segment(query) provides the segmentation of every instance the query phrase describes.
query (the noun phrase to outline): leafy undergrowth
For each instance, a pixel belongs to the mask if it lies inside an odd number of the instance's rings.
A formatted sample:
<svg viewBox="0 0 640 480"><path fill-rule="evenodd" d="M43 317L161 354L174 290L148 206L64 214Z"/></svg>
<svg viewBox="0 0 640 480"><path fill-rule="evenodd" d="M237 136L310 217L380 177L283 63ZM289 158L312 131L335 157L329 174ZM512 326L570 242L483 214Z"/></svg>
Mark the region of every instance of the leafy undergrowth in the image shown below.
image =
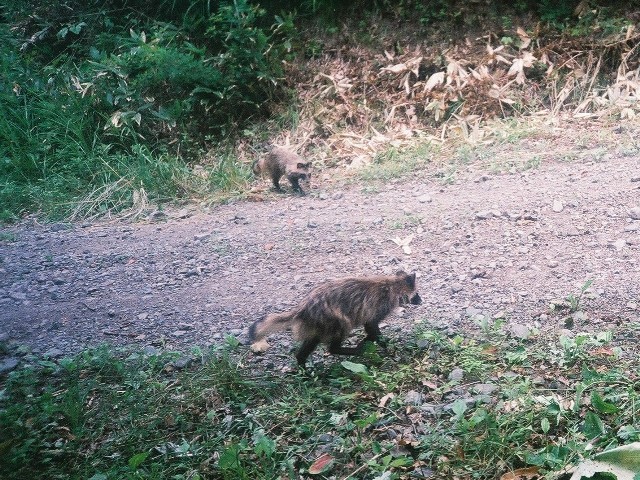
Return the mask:
<svg viewBox="0 0 640 480"><path fill-rule="evenodd" d="M639 325L628 325L615 334L596 332L571 337L514 339L497 322L484 322L476 339L419 328L408 340L392 342L386 354L372 346L363 357L346 359L316 354L317 363L306 373L257 373L245 350L233 337L207 352L193 350L191 365L178 369L180 353L147 354L99 348L56 363L31 358L32 366L15 371L3 381L0 399L0 478L170 479L378 478L496 478L525 467L531 478L560 470L604 450L638 441L639 361L633 352Z"/></svg>

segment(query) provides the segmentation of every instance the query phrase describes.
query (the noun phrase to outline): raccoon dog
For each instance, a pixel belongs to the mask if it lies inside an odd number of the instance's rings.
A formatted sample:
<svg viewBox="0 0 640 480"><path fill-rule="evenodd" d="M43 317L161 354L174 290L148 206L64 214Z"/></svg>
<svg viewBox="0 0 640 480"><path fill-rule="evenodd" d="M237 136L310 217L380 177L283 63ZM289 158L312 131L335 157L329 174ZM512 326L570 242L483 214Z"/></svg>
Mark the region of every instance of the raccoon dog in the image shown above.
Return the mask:
<svg viewBox="0 0 640 480"><path fill-rule="evenodd" d="M299 365L304 366L307 358L320 343L327 344L329 353L351 355L360 354L366 341L378 341L380 334L379 324L398 305L401 298L409 298L410 303L417 304L421 303L421 299L416 290L416 273L408 274L400 270L395 275L337 279L323 283L314 289L293 309L286 312L267 315L264 319L255 322L248 331L254 353L265 351L269 346L264 338L272 332L291 328L296 339L303 342L296 355ZM363 325L367 336L355 347L343 347L342 343L348 336L351 330Z"/></svg>
<svg viewBox="0 0 640 480"><path fill-rule="evenodd" d="M311 163L305 161L297 154L281 147L273 147L266 155L255 162L252 168L255 175L267 175L271 178L275 191L282 192L279 182L282 176L286 176L292 186L293 191L304 195L300 182L308 186L310 182L311 175L310 170Z"/></svg>

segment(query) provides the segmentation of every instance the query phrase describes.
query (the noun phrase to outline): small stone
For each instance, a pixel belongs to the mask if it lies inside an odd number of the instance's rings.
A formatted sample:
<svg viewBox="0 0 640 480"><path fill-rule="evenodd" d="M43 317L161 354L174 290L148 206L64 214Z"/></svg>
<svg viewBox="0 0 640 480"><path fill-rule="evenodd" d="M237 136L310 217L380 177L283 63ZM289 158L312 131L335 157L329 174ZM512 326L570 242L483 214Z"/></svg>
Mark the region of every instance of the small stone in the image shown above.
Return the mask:
<svg viewBox="0 0 640 480"><path fill-rule="evenodd" d="M450 373L447 378L451 381L454 381L458 382L462 380L464 377L464 370L460 368L454 368Z"/></svg>
<svg viewBox="0 0 640 480"><path fill-rule="evenodd" d="M307 224L307 227L310 228L317 228L317 224L314 222L309 221Z"/></svg>
<svg viewBox="0 0 640 480"><path fill-rule="evenodd" d="M425 466L419 466L415 468L411 473L410 478L424 479L428 479L435 478L435 471Z"/></svg>
<svg viewBox="0 0 640 480"><path fill-rule="evenodd" d="M198 241L202 241L207 239L211 236L211 232L205 232L203 233L195 234L194 236L194 240Z"/></svg>
<svg viewBox="0 0 640 480"><path fill-rule="evenodd" d="M4 373L9 372L16 368L19 363L18 359L14 357L4 358L0 363L0 374Z"/></svg>
<svg viewBox="0 0 640 480"><path fill-rule="evenodd" d="M513 336L522 339L526 339L530 338L532 332L528 326L520 324L515 323L510 325L510 330Z"/></svg>
<svg viewBox="0 0 640 480"><path fill-rule="evenodd" d="M629 216L634 220L640 220L640 207L634 207L629 210Z"/></svg>
<svg viewBox="0 0 640 480"><path fill-rule="evenodd" d="M493 216L493 212L491 211L478 211L480 212L476 212L475 217L478 220L485 220L490 218Z"/></svg>
<svg viewBox="0 0 640 480"><path fill-rule="evenodd" d="M186 334L187 332L183 330L177 330L173 332L172 331L172 336L176 337L180 337Z"/></svg>
<svg viewBox="0 0 640 480"><path fill-rule="evenodd" d="M179 358L172 362L172 366L177 369L182 369L188 367L194 360L194 358L190 356L183 356Z"/></svg>
<svg viewBox="0 0 640 480"><path fill-rule="evenodd" d="M432 202L432 197L428 194L424 194L418 197L417 198L418 202L421 203L427 203Z"/></svg>
<svg viewBox="0 0 640 480"><path fill-rule="evenodd" d="M640 222L634 222L625 226L624 231L627 232L635 232L640 231Z"/></svg>
<svg viewBox="0 0 640 480"><path fill-rule="evenodd" d="M636 310L638 308L638 304L635 302L629 302L626 304L627 308L628 308L632 310Z"/></svg>
<svg viewBox="0 0 640 480"><path fill-rule="evenodd" d="M144 320L148 318L149 314L145 312L138 314L137 317L140 320Z"/></svg>
<svg viewBox="0 0 640 480"><path fill-rule="evenodd" d="M70 225L61 223L56 223L51 226L51 231L53 232L57 232L70 229L71 228Z"/></svg>
<svg viewBox="0 0 640 480"><path fill-rule="evenodd" d="M43 356L52 359L62 357L64 354L60 349L56 348L52 348L44 353Z"/></svg>
<svg viewBox="0 0 640 480"><path fill-rule="evenodd" d="M564 207L563 203L559 200L554 200L552 206L552 210L557 213L562 212L562 211L564 208Z"/></svg>
<svg viewBox="0 0 640 480"><path fill-rule="evenodd" d="M182 209L177 213L177 217L181 219L184 219L189 217L192 216L192 212L188 209Z"/></svg>
<svg viewBox="0 0 640 480"><path fill-rule="evenodd" d="M164 212L160 210L156 210L150 214L148 218L153 221L155 221L162 220L167 218L167 214Z"/></svg>
<svg viewBox="0 0 640 480"><path fill-rule="evenodd" d="M422 404L423 396L420 392L414 390L410 390L405 396L404 401L405 405L418 405Z"/></svg>
<svg viewBox="0 0 640 480"><path fill-rule="evenodd" d="M533 385L542 386L546 384L546 382L543 376L538 375L531 377L531 381Z"/></svg>
<svg viewBox="0 0 640 480"><path fill-rule="evenodd" d="M496 385L489 383L481 383L483 384L478 384L473 387L473 390L478 394L485 395L489 395L495 392L498 388Z"/></svg>
<svg viewBox="0 0 640 480"><path fill-rule="evenodd" d="M617 252L623 249L627 244L626 240L624 239L619 239L611 243L611 247L615 248Z"/></svg>
<svg viewBox="0 0 640 480"><path fill-rule="evenodd" d="M471 317L472 317L481 313L482 311L479 309L470 306L466 308L466 314Z"/></svg>
<svg viewBox="0 0 640 480"><path fill-rule="evenodd" d="M153 346L151 345L146 345L143 349L143 353L148 356L155 356L159 354L159 350Z"/></svg>
<svg viewBox="0 0 640 480"><path fill-rule="evenodd" d="M569 236L567 237L576 236L580 236L580 231L574 226L569 226L561 232L561 236Z"/></svg>
<svg viewBox="0 0 640 480"><path fill-rule="evenodd" d="M320 443L332 443L334 439L333 435L324 433L326 434L324 434L318 435L317 440Z"/></svg>
<svg viewBox="0 0 640 480"><path fill-rule="evenodd" d="M554 260L550 260L547 265L548 265L549 268L554 268L558 267L559 263L558 261Z"/></svg>
<svg viewBox="0 0 640 480"><path fill-rule="evenodd" d="M630 179L630 181L635 183L636 182L640 182L640 176L635 176Z"/></svg>
<svg viewBox="0 0 640 480"><path fill-rule="evenodd" d="M319 199L322 200L327 200L329 197L327 193L323 192L321 192L318 196Z"/></svg>
<svg viewBox="0 0 640 480"><path fill-rule="evenodd" d="M67 282L66 281L66 280L60 277L57 277L53 279L53 283L56 285L61 285Z"/></svg>
<svg viewBox="0 0 640 480"><path fill-rule="evenodd" d="M457 293L463 290L464 287L459 283L453 283L452 285L451 283L450 289L452 293Z"/></svg>

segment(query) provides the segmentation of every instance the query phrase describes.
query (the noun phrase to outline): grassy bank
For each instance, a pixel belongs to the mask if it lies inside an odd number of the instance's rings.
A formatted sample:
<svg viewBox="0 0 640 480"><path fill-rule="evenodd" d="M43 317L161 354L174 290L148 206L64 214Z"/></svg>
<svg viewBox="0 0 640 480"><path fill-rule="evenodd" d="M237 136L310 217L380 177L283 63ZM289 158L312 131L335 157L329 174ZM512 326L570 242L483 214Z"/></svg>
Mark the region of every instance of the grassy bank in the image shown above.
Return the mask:
<svg viewBox="0 0 640 480"><path fill-rule="evenodd" d="M633 352L640 325L627 325L615 332L591 332L568 336L542 336L534 330L528 340L515 339L503 330L501 321L479 320L476 337L419 329L406 340L393 342L388 353L371 348L363 358L324 357L307 373L262 372L233 337L207 351L197 349L186 354L127 351L100 348L57 362L25 357L26 365L3 379L0 400L0 472L1 478L181 479L216 478L232 479L279 478L465 478L491 479L523 467L534 473L555 472L601 450L640 440L638 413L640 363Z"/></svg>

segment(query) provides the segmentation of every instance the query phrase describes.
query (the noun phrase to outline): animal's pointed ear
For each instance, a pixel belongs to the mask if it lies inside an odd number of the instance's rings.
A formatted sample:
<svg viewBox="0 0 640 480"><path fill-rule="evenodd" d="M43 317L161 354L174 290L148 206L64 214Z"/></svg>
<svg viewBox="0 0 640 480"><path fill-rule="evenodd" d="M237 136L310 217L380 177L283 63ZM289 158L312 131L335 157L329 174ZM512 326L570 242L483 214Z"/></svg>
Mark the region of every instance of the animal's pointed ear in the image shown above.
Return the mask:
<svg viewBox="0 0 640 480"><path fill-rule="evenodd" d="M416 276L415 272L411 274L406 276L406 282L407 284L412 290L415 289L415 284Z"/></svg>
<svg viewBox="0 0 640 480"><path fill-rule="evenodd" d="M298 162L297 164L297 168L300 169L307 169L309 166L309 164L307 163Z"/></svg>

